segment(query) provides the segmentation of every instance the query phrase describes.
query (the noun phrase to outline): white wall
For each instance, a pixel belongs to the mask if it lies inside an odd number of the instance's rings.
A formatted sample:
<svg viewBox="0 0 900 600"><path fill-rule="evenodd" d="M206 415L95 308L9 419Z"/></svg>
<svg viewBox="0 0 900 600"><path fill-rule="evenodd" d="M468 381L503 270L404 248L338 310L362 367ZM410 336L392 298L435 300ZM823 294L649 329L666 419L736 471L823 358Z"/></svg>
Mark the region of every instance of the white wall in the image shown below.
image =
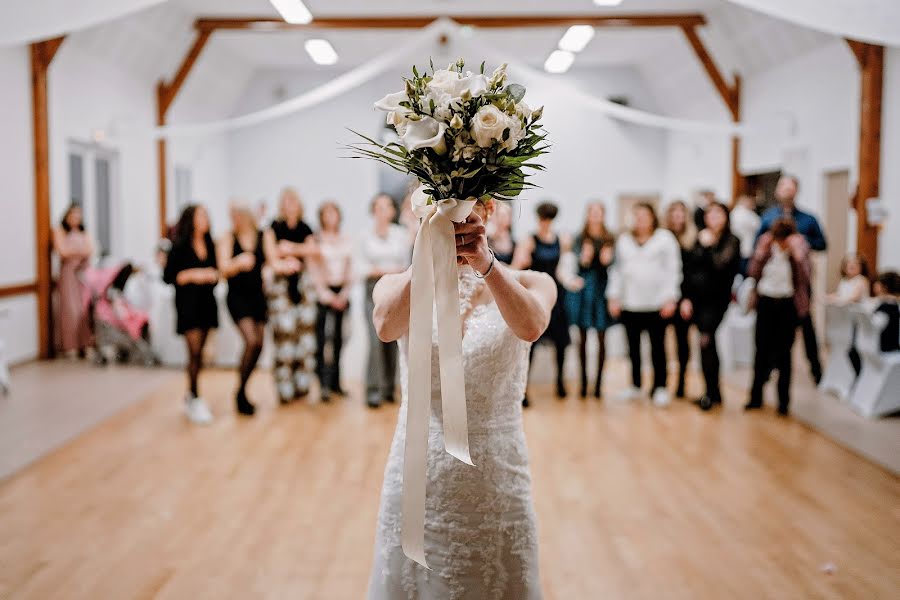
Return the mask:
<svg viewBox="0 0 900 600"><path fill-rule="evenodd" d="M35 258L35 224L34 220L30 77L29 56L27 47L0 48L0 79L3 83L3 92L0 96L0 198L4 215L0 222L0 253L7 258L0 262L0 287L34 282L36 277ZM0 341L5 342L7 357L15 362L35 356L37 350L36 296L31 294L0 300Z"/></svg>
<svg viewBox="0 0 900 600"><path fill-rule="evenodd" d="M900 168L900 93L900 48L888 48L885 55L884 90L883 95L881 181L880 194L890 210L890 217L879 237L879 265L882 270L892 269L900 271Z"/></svg>

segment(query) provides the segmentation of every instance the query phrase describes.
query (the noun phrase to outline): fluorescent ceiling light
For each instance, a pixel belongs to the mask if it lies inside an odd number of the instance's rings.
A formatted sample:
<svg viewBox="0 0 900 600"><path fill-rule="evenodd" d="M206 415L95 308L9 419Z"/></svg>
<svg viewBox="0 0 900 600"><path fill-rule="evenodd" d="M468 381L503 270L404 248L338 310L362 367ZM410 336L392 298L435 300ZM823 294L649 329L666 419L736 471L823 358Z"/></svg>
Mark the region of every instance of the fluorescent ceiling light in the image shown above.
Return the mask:
<svg viewBox="0 0 900 600"><path fill-rule="evenodd" d="M593 3L598 6L616 6L622 3L623 0L593 0Z"/></svg>
<svg viewBox="0 0 900 600"><path fill-rule="evenodd" d="M337 62L338 56L331 44L327 40L321 39L308 39L304 45L305 49L311 58L316 64L323 65L332 65Z"/></svg>
<svg viewBox="0 0 900 600"><path fill-rule="evenodd" d="M549 55L544 64L544 69L549 73L565 73L570 67L574 60L574 53L562 50L555 50Z"/></svg>
<svg viewBox="0 0 900 600"><path fill-rule="evenodd" d="M312 15L301 0L270 0L272 5L286 22L292 24L309 24L313 19Z"/></svg>
<svg viewBox="0 0 900 600"><path fill-rule="evenodd" d="M575 25L568 28L560 40L558 45L559 49L574 53L581 52L595 35L594 27L587 25Z"/></svg>

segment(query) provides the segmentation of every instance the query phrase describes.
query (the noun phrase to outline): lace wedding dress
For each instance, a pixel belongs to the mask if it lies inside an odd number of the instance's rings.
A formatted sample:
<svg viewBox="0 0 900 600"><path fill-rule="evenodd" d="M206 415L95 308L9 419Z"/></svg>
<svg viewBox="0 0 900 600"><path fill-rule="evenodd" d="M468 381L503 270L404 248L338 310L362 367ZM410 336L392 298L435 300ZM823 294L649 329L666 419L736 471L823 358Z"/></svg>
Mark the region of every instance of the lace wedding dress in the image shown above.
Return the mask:
<svg viewBox="0 0 900 600"><path fill-rule="evenodd" d="M403 455L405 440L407 388L407 339L400 340L403 401L385 472L368 600L417 599L529 600L541 598L538 573L536 524L531 496L531 482L522 423L521 402L526 386L529 344L516 337L503 320L496 303L477 305L466 318L462 343L467 403L470 450L474 468L445 453L443 441L436 339L432 351L432 403L429 438L425 536L425 550L431 572L405 557L400 544Z"/></svg>

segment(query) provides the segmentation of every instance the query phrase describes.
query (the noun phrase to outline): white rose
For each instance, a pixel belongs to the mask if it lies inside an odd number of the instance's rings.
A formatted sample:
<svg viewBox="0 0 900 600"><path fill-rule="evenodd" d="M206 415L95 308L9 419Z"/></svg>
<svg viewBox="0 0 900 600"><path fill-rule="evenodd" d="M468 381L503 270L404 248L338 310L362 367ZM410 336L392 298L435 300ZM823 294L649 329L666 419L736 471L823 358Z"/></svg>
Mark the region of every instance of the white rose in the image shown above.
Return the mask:
<svg viewBox="0 0 900 600"><path fill-rule="evenodd" d="M425 148L433 148L437 154L441 155L447 153L447 147L444 138L444 134L447 128L447 124L430 117L426 116L416 120L409 120L401 137L401 141L406 148L410 151Z"/></svg>
<svg viewBox="0 0 900 600"><path fill-rule="evenodd" d="M431 91L449 94L453 99L460 98L463 92L467 90L473 97L481 95L487 90L487 79L484 75L468 72L464 77L454 70L437 70L434 74L432 80L427 84L427 88Z"/></svg>
<svg viewBox="0 0 900 600"><path fill-rule="evenodd" d="M532 112L529 106L524 101L520 101L515 107L516 115L525 120L531 119Z"/></svg>
<svg viewBox="0 0 900 600"><path fill-rule="evenodd" d="M506 123L510 130L510 134L507 140L503 141L502 147L508 151L513 150L524 137L525 133L518 116L507 116Z"/></svg>
<svg viewBox="0 0 900 600"><path fill-rule="evenodd" d="M507 116L494 105L486 105L479 109L473 118L470 133L476 144L480 147L485 148L490 147L495 140L502 140L503 131L509 126Z"/></svg>

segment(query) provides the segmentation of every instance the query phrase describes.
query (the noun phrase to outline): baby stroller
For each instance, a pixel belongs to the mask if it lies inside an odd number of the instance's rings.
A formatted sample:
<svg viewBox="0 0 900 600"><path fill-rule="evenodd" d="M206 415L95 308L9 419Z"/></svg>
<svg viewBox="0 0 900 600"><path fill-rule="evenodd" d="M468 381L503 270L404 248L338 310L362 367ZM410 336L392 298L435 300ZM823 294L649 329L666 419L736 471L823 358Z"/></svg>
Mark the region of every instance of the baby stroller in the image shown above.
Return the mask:
<svg viewBox="0 0 900 600"><path fill-rule="evenodd" d="M118 362L135 362L148 366L158 366L159 362L148 341L148 329L149 315L128 303L124 296L124 288L134 269L130 262L108 268L90 268L85 271L82 278L88 311L92 322L97 352L97 364L106 364L107 357L104 351L111 350Z"/></svg>

